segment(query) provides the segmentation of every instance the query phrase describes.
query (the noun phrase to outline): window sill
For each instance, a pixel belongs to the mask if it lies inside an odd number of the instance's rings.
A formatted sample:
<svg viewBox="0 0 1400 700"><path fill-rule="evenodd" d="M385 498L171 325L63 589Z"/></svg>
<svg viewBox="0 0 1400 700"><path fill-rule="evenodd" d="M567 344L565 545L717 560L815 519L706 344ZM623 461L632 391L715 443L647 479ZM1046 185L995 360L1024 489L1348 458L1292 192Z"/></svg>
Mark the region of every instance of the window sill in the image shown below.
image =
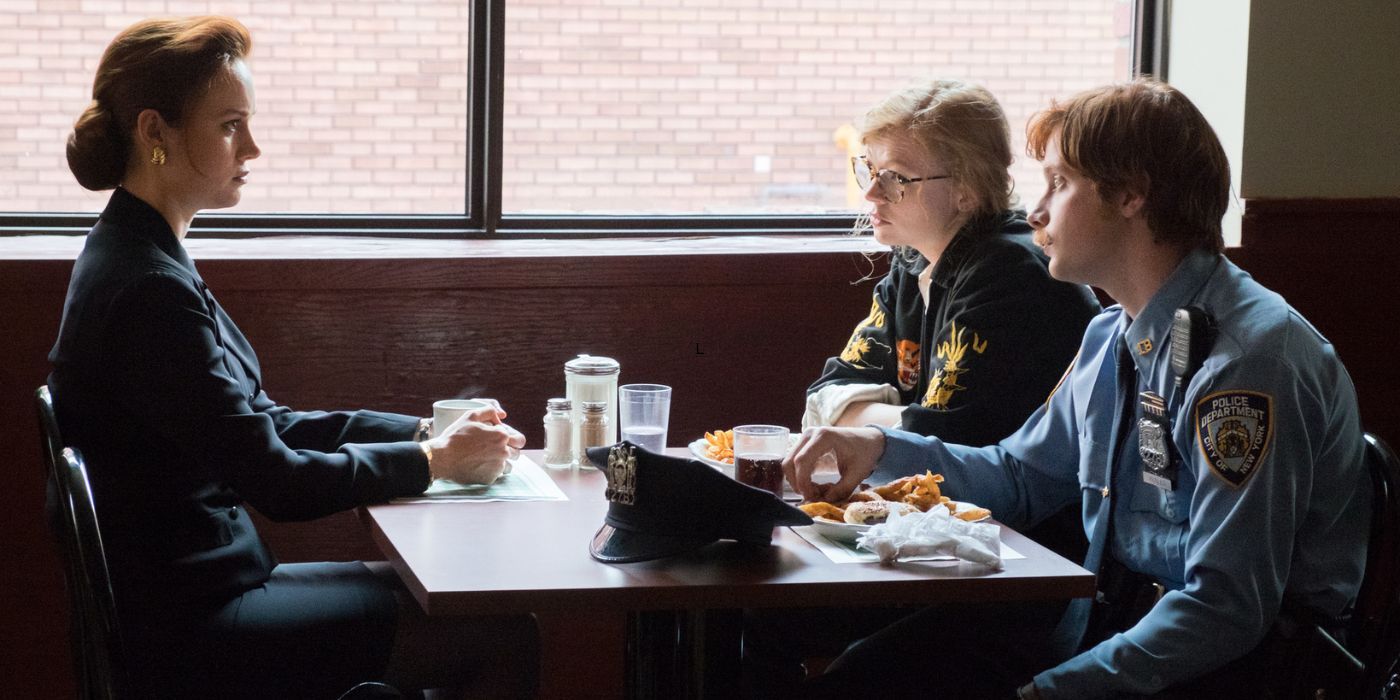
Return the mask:
<svg viewBox="0 0 1400 700"><path fill-rule="evenodd" d="M591 257L841 253L879 252L884 248L870 238L844 235L787 235L713 236L702 235L632 238L463 240L314 236L285 236L238 239L190 238L184 244L195 261L213 260L428 259ZM83 247L84 237L39 235L0 238L0 260L74 260Z"/></svg>
<svg viewBox="0 0 1400 700"><path fill-rule="evenodd" d="M264 237L241 239L195 238L184 242L203 275L215 289L419 290L486 288L715 286L738 284L796 286L839 280L843 286L883 270L883 265L862 260L861 255L886 250L868 236L826 235L727 235L630 238L463 240L306 236ZM84 237L42 236L0 237L0 291L65 290L73 262L83 247Z"/></svg>

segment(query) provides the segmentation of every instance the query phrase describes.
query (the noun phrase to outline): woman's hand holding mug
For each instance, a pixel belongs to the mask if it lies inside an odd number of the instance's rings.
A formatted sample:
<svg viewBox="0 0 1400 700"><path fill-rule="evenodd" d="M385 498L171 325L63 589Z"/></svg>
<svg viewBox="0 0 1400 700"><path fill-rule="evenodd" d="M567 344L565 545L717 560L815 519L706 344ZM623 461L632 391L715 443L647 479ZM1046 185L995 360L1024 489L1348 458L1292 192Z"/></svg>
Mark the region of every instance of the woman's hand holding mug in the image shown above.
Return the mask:
<svg viewBox="0 0 1400 700"><path fill-rule="evenodd" d="M490 484L508 471L508 460L519 455L519 450L525 446L525 436L499 420L505 413L494 407L484 407L461 415L445 429L434 425L437 435L424 443L429 451L430 472L433 478L445 478L463 484Z"/></svg>

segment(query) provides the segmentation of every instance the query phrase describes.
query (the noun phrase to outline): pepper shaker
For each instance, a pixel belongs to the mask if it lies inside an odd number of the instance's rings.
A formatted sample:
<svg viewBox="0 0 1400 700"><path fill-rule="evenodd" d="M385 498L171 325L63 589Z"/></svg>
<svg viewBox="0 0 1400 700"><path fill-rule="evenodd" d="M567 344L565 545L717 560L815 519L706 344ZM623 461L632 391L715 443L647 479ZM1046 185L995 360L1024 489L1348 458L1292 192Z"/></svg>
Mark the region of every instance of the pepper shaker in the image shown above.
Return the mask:
<svg viewBox="0 0 1400 700"><path fill-rule="evenodd" d="M599 401L583 401L582 406L582 420L580 424L580 439L578 445L578 463L580 467L598 467L590 462L586 453L589 448L609 445L614 443L608 441L607 430L610 425L607 413L609 404Z"/></svg>

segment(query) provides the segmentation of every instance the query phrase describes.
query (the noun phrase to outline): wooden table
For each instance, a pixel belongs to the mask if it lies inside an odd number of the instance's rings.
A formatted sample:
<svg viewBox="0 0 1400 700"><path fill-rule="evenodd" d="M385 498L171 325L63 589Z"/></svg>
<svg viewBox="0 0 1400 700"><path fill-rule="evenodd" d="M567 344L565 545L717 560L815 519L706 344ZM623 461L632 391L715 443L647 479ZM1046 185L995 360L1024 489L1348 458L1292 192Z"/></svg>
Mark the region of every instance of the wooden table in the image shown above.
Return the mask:
<svg viewBox="0 0 1400 700"><path fill-rule="evenodd" d="M667 669L636 651L652 648L657 627L680 623L699 650L717 643L704 637L705 625L723 617L706 618L704 611L756 608L962 601L1061 599L1093 595L1094 575L1002 525L1001 540L1026 558L1007 560L999 573L966 563L916 562L885 566L874 564L836 564L789 529L776 529L772 548L721 541L686 555L642 563L608 565L591 559L587 547L606 515L605 479L601 471L549 471L569 501L387 504L361 509L373 538L428 615L538 613L545 638L546 675L561 668L549 657L580 659L592 680L615 691L624 656L627 689L644 694L638 684L679 683L688 694L701 695L706 676L695 669ZM567 639L581 629L610 630L614 638L607 643L595 638ZM650 679L656 674L681 673L680 681ZM626 629L629 640L624 645L616 632ZM538 463L542 455L537 451L526 453Z"/></svg>

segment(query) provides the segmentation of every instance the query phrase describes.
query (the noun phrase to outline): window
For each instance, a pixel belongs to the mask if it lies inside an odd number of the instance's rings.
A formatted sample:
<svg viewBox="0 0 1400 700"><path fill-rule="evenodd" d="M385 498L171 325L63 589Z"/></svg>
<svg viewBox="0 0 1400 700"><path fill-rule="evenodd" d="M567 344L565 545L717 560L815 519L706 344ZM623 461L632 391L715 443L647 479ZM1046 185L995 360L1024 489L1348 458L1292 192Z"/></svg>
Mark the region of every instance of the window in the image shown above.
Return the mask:
<svg viewBox="0 0 1400 700"><path fill-rule="evenodd" d="M90 193L78 186L66 167L64 144L72 123L90 101L93 75L105 45L122 29L146 16L227 13L245 23L253 34L252 67L258 112L250 124L264 154L251 164L252 173L240 206L228 212L464 214L467 199L468 67L470 56L470 3L444 0L419 3L358 1L327 3L296 2L259 4L249 11L249 3L192 2L56 3L25 12L0 8L0 22L15 53L2 59L0 78L7 105L0 130L12 126L15 138L0 158L13 161L0 169L0 210L99 211L110 193ZM130 7L124 12L86 12L85 4Z"/></svg>
<svg viewBox="0 0 1400 700"><path fill-rule="evenodd" d="M562 0L511 0L506 17L503 211L525 213L730 214L843 213L861 207L861 195L849 175L848 158L859 150L850 126L868 105L919 77L956 77L983 84L999 97L1012 123L1017 151L1023 150L1025 120L1051 98L1128 76L1128 3L1124 0L1094 0L1085 2L797 0L673 0L569 2ZM1034 162L1021 157L1015 170L1019 191L1038 197L1042 179Z"/></svg>
<svg viewBox="0 0 1400 700"><path fill-rule="evenodd" d="M857 149L850 127L866 106L919 77L957 77L986 85L1002 102L1010 119L1018 161L1013 171L1022 203L1033 203L1043 189L1035 163L1021 154L1025 119L1054 97L1129 76L1131 0L649 0L451 0L261 3L169 0L161 2L66 3L0 11L7 48L0 61L0 212L96 212L109 195L82 191L67 171L62 145L73 120L86 104L100 51L118 30L149 14L231 13L251 28L259 113L252 125L263 149L239 207L205 216L195 225L274 229L443 229L459 233L504 228L525 229L547 219L551 228L587 227L590 219L642 217L653 231L709 214L726 226L754 227L755 217L805 228L814 216L847 220L862 205L846 164Z"/></svg>

